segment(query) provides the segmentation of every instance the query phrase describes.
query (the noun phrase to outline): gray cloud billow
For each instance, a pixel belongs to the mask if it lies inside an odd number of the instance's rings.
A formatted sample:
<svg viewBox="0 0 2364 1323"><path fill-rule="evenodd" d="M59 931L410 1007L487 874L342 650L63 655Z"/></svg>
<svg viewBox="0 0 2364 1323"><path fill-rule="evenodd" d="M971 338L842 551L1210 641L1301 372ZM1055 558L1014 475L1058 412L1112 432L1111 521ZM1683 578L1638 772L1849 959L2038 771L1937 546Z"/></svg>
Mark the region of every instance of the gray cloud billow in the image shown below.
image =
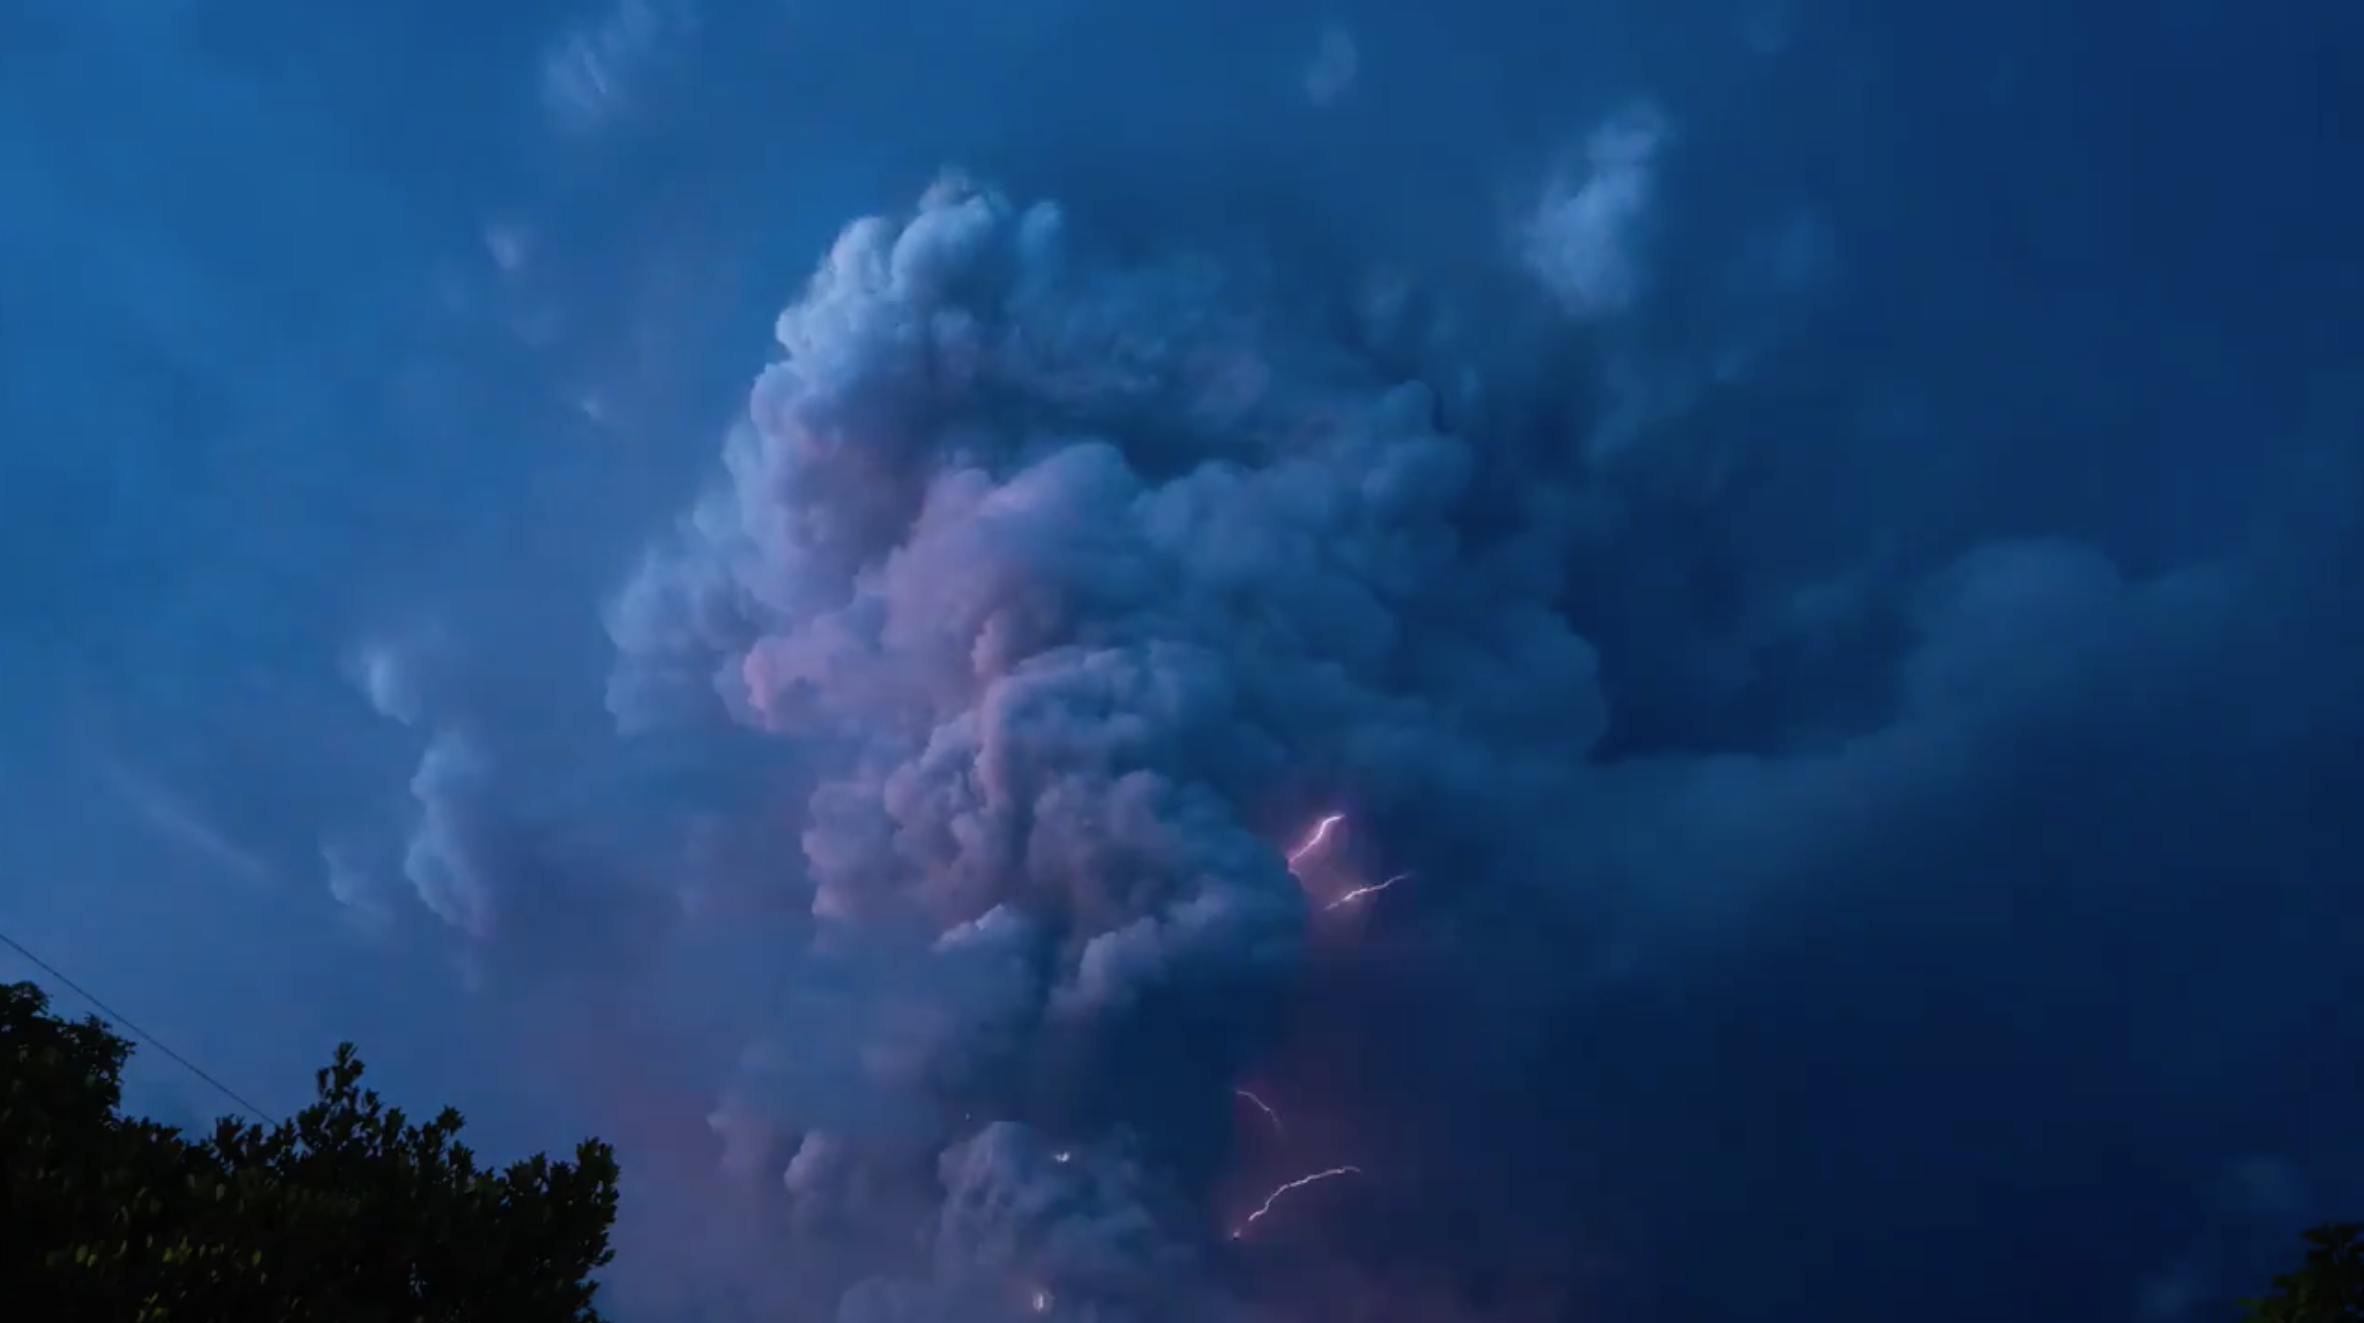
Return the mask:
<svg viewBox="0 0 2364 1323"><path fill-rule="evenodd" d="M828 1012L790 1011L752 1047L718 1123L746 1175L780 1179L791 1243L926 1246L852 1257L810 1279L846 1289L842 1316L1193 1316L1293 1290L1242 1268L1265 1241L1372 1262L1410 1234L1444 1276L1509 1255L1515 1272L1568 1278L1570 1218L1609 1219L1631 1194L1520 1191L1572 1111L1478 1104L1456 1091L1550 1066L1556 1023L1592 998L1614 1041L1620 983L1751 967L1759 916L1817 913L1894 855L1898 887L1992 885L1920 852L1954 850L2041 752L2139 760L2158 712L2214 720L2211 694L2246 672L2271 601L2310 591L2260 549L2135 577L2075 540L2000 536L1893 558L1867 505L1851 563L1767 562L1740 628L1648 610L1658 517L1731 499L1708 475L1731 456L1684 446L1702 377L1634 417L1617 326L1574 348L1573 421L1541 435L1500 386L1536 380L1532 362L1473 357L1440 328L1407 360L1364 300L1321 301L1205 255L1119 260L1059 209L947 179L906 215L850 225L777 327L781 347L726 455L730 478L655 549L613 605L610 707L624 731L659 731L718 711L785 746L813 784L801 814L773 812L811 928L787 962L840 971ZM1518 248L1541 305L1582 322L1620 316L1638 296L1656 118L1633 111L1597 134L1593 180L1550 195ZM1707 684L1764 684L1765 655L1804 656L1793 735L1712 748L1613 751L1602 647ZM1329 1232L1277 1223L1241 1246L1227 1237L1265 1187L1343 1161L1359 1168ZM1235 1085L1277 1072L1332 1134L1267 1150L1228 1129ZM1420 879L1398 903L1426 935L1393 938L1339 897L1404 869ZM1629 1117L1577 1142L1692 1159ZM1326 811L1348 815L1342 839L1292 871L1283 854ZM1813 697L1865 685L1887 697L1817 717ZM1627 1098L1654 1065L1619 1045L1629 1075L1609 1092ZM1637 1243L1665 1210L1629 1214ZM1570 202L1606 187L1623 205Z"/></svg>
<svg viewBox="0 0 2364 1323"><path fill-rule="evenodd" d="M887 1168L929 1175L912 1157L936 1151L947 1202L932 1221L938 1290L988 1276L1007 1297L1082 1309L1173 1307L1185 1271L1223 1227L1213 1210L1155 1217L1106 1162L1119 1123L1151 1130L1144 1161L1158 1160L1157 1116L1112 1116L1071 1073L1057 1103L1027 1097L1054 1062L1147 1071L1163 1083L1162 1115L1225 1114L1260 1016L1299 970L1313 915L1279 848L1325 811L1346 811L1383 843L1393 817L1492 819L1561 794L1605 720L1590 648L1550 606L1568 530L1543 517L1475 539L1456 520L1482 462L1469 441L1443 431L1431 389L1385 375L1302 313L1199 261L1120 266L1096 257L1058 210L947 181L908 218L855 223L778 326L786 358L765 373L729 457L734 480L649 559L613 612L620 657L610 700L627 729L682 711L684 683L769 735L796 743L820 770L801 837L818 960L898 948L909 959L861 1015L847 1071L812 1087L883 1094L867 1116L909 1118L905 1132L846 1137L817 1119L828 1103L776 1088L760 1120L797 1152L790 1173L844 1164L806 1156L851 1142ZM792 1191L799 1202L891 1176L843 1171ZM1084 1133L1043 1132L1063 1116ZM914 1095L937 1114L909 1120Z"/></svg>
<svg viewBox="0 0 2364 1323"><path fill-rule="evenodd" d="M617 1288L671 1275L727 1285L739 1315L843 1319L1314 1317L1996 1317L2054 1304L2114 1317L2238 1288L2222 1173L2269 1163L2305 1192L2340 1188L2337 1129L2292 1086L2227 1083L2281 1050L2339 1098L2337 960L2331 877L2359 857L2356 829L2320 805L2354 783L2358 646L2334 587L2357 561L2337 425L2262 436L2196 515L2178 513L2184 433L2147 445L2092 423L2154 373L2141 356L1976 355L1879 302L1945 302L1969 276L1917 274L1837 184L1717 192L1734 129L1677 96L1600 109L1493 232L1387 221L1417 151L1376 179L1306 161L1296 182L1326 205L1258 207L1257 182L1144 165L1119 188L1017 148L1026 195L947 178L909 207L847 226L793 304L711 490L654 542L608 603L607 734L545 740L508 700L401 704L428 744L411 784L414 836L389 866L519 991L560 970L632 1022L582 1072L638 1158ZM1324 117L1378 142L1385 44ZM1245 1217L1283 1181L1350 1165L1251 1226ZM1997 321L2047 327L2054 306L2031 294ZM1294 867L1286 856L1331 812L1343 828Z"/></svg>

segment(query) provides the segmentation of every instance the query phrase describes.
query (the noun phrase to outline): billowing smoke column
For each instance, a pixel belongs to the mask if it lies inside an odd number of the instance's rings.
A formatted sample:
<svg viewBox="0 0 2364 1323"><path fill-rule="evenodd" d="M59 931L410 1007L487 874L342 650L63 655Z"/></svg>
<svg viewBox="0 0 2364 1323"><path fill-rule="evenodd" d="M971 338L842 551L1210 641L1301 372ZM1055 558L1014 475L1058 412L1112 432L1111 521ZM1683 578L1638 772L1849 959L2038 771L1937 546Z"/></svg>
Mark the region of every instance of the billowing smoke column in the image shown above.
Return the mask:
<svg viewBox="0 0 2364 1323"><path fill-rule="evenodd" d="M731 480L635 578L610 617L621 655L609 701L626 730L656 729L715 707L795 748L814 778L802 841L812 920L808 1014L749 1053L744 1078L717 1119L744 1174L782 1181L796 1234L841 1243L926 1245L864 1262L842 1316L1200 1316L1223 1294L1215 1262L1251 1208L1210 1208L1206 1194L1265 1009L1287 986L1329 895L1292 875L1289 854L1324 814L1347 813L1360 847L1388 851L1387 824L1404 805L1467 836L1418 844L1429 855L1479 839L1505 803L1557 794L1604 722L1591 649L1550 609L1563 530L1497 491L1483 538L1462 517L1487 480L1483 455L1444 430L1430 389L1386 375L1318 318L1208 262L1130 266L1095 256L1058 210L948 181L901 222L870 218L846 230L777 332L786 357L763 375L728 457Z"/></svg>

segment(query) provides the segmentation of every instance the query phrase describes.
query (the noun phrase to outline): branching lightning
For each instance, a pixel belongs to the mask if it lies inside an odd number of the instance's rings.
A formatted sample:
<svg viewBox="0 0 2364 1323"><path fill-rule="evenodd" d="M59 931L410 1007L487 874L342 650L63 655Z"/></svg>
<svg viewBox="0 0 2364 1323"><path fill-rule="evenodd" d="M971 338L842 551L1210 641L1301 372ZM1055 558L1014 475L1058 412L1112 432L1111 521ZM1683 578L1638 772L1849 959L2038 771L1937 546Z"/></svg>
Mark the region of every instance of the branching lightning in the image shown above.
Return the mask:
<svg viewBox="0 0 2364 1323"><path fill-rule="evenodd" d="M1276 1134L1285 1134L1285 1125L1279 1113L1256 1093L1245 1089L1234 1089L1235 1096L1247 1102L1265 1115L1270 1122Z"/></svg>
<svg viewBox="0 0 2364 1323"><path fill-rule="evenodd" d="M1322 907L1325 912L1356 902L1386 890L1411 878L1414 874L1407 872L1394 875L1378 883L1355 888L1340 896Z"/></svg>
<svg viewBox="0 0 2364 1323"><path fill-rule="evenodd" d="M1260 1206L1249 1214L1239 1227L1231 1233L1231 1239L1243 1238L1248 1229L1272 1210L1279 1201L1292 1192L1317 1183L1338 1177L1361 1174L1359 1167L1349 1165L1319 1171L1281 1184L1267 1195Z"/></svg>
<svg viewBox="0 0 2364 1323"><path fill-rule="evenodd" d="M1286 861L1292 868L1326 843L1333 830L1345 821L1345 814L1331 814L1320 819L1304 841L1286 856Z"/></svg>

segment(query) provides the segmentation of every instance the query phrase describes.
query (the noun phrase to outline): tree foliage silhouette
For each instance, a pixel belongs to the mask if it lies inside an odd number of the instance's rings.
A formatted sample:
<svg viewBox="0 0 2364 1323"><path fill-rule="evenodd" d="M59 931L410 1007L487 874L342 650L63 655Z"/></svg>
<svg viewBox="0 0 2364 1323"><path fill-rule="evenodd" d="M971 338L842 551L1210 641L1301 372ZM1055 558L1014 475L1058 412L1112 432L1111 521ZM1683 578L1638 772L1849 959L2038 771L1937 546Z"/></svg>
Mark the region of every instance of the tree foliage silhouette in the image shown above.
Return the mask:
<svg viewBox="0 0 2364 1323"><path fill-rule="evenodd" d="M2302 1264L2294 1271L2276 1276L2266 1296L2243 1302L2246 1323L2359 1323L2364 1320L2364 1224L2336 1223L2319 1226L2304 1234L2308 1248Z"/></svg>
<svg viewBox="0 0 2364 1323"><path fill-rule="evenodd" d="M360 1085L364 1066L349 1043L317 1075L317 1101L292 1118L267 1128L225 1118L203 1139L120 1112L121 1073L132 1046L95 1018L71 1023L52 1014L39 987L0 985L0 1299L46 1301L44 1317L190 1323L328 1323L595 1323L593 1272L608 1261L619 1174L609 1146L586 1140L569 1163L538 1156L500 1170L483 1167L457 1138L463 1119L451 1109L419 1125Z"/></svg>

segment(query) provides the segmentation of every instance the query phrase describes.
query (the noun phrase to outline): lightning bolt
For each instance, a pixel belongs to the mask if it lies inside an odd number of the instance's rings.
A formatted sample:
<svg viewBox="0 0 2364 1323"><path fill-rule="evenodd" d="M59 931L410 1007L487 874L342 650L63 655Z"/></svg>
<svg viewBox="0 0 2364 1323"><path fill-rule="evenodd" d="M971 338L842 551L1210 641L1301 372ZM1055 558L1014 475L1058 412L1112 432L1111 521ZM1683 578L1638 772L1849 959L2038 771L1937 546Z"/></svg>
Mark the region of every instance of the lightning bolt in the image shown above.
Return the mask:
<svg viewBox="0 0 2364 1323"><path fill-rule="evenodd" d="M1319 820L1306 839L1286 856L1286 861L1292 868L1325 843L1333 830L1345 821L1345 814L1330 814Z"/></svg>
<svg viewBox="0 0 2364 1323"><path fill-rule="evenodd" d="M1344 1176L1361 1174L1360 1168L1349 1165L1316 1172L1281 1184L1268 1194L1259 1208L1251 1212L1238 1228L1231 1233L1231 1239L1241 1239L1250 1227L1271 1211L1280 1200L1293 1191L1327 1180Z"/></svg>
<svg viewBox="0 0 2364 1323"><path fill-rule="evenodd" d="M1048 1313L1054 1302L1053 1294L1046 1290L1037 1290L1031 1295L1030 1306L1033 1313L1042 1314Z"/></svg>
<svg viewBox="0 0 2364 1323"><path fill-rule="evenodd" d="M1285 1127L1281 1117L1276 1110L1254 1092L1243 1089L1234 1089L1235 1096L1249 1103L1266 1116L1277 1134L1285 1134Z"/></svg>
<svg viewBox="0 0 2364 1323"><path fill-rule="evenodd" d="M1394 875L1381 882L1356 888L1347 892L1322 907L1325 913L1384 891L1411 878L1414 874L1406 872Z"/></svg>

